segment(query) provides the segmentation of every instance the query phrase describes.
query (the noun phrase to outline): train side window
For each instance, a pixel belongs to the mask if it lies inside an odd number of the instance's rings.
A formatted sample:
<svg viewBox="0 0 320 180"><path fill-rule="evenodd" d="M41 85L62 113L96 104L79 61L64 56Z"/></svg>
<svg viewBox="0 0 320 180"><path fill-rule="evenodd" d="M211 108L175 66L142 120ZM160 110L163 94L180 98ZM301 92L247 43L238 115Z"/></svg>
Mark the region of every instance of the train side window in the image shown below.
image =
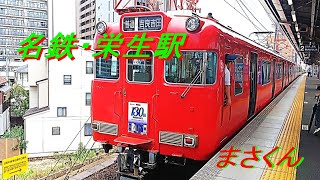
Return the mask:
<svg viewBox="0 0 320 180"><path fill-rule="evenodd" d="M279 69L279 64L277 63L275 68L276 72L276 79L280 79L279 76L280 76Z"/></svg>
<svg viewBox="0 0 320 180"><path fill-rule="evenodd" d="M95 76L96 78L109 79L118 79L119 77L119 59L113 56L110 56L109 59L106 59L101 57L95 60Z"/></svg>
<svg viewBox="0 0 320 180"><path fill-rule="evenodd" d="M142 55L143 54L145 54L149 55L150 58L144 59L128 59L127 62L127 77L128 81L133 82L151 82L153 79L153 55L151 51L143 51ZM128 53L129 55L133 55L136 54L136 51L129 51Z"/></svg>
<svg viewBox="0 0 320 180"><path fill-rule="evenodd" d="M208 52L207 54L207 58L206 75L206 84L213 84L215 82L216 74L217 58L217 54L213 52Z"/></svg>
<svg viewBox="0 0 320 180"><path fill-rule="evenodd" d="M279 62L277 65L277 79L280 79L282 76L282 66Z"/></svg>
<svg viewBox="0 0 320 180"><path fill-rule="evenodd" d="M234 83L234 87L235 89L234 94L237 95L241 94L243 91L243 58L244 57L240 56L236 59L235 64L235 69L234 74L235 72Z"/></svg>
<svg viewBox="0 0 320 180"><path fill-rule="evenodd" d="M263 61L262 68L262 83L263 85L269 83L270 81L270 77L271 63L267 61Z"/></svg>
<svg viewBox="0 0 320 180"><path fill-rule="evenodd" d="M195 81L194 84L214 84L216 80L217 64L217 55L215 52L195 51L183 51L182 54L183 58L184 59L180 60L176 57L174 57L170 60L165 60L165 78L166 82L171 83L177 83L186 84ZM201 76L198 75L200 70L204 70L204 74Z"/></svg>

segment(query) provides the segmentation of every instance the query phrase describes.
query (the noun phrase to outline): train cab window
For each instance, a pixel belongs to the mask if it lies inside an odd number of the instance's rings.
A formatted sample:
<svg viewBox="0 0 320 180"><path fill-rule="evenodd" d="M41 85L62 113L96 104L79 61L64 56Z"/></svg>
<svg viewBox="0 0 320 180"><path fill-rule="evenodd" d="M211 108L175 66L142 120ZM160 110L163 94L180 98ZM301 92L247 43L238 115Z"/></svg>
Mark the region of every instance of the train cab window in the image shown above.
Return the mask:
<svg viewBox="0 0 320 180"><path fill-rule="evenodd" d="M128 81L133 82L151 82L153 79L153 55L151 51L145 51L141 54L145 54L149 55L150 58L146 59L128 59L127 62L127 77ZM128 55L132 54L136 54L136 51L129 51Z"/></svg>
<svg viewBox="0 0 320 180"><path fill-rule="evenodd" d="M267 61L263 61L262 68L262 83L263 85L269 83L270 81L270 77L271 63Z"/></svg>
<svg viewBox="0 0 320 180"><path fill-rule="evenodd" d="M240 56L236 59L235 64L235 69L234 74L235 72L234 81L234 87L235 89L234 94L237 95L242 93L243 91L243 58L244 57Z"/></svg>
<svg viewBox="0 0 320 180"><path fill-rule="evenodd" d="M96 63L95 72L95 76L96 78L109 79L118 79L119 77L119 59L113 56L110 56L109 59L105 59L101 57L97 59L96 60L95 65Z"/></svg>
<svg viewBox="0 0 320 180"><path fill-rule="evenodd" d="M165 78L166 82L171 83L181 83L181 84L194 82L192 83L197 84L211 84L215 83L216 79L217 61L217 55L215 52L195 51L183 51L182 53L183 59L181 60L174 56L171 60L165 60ZM202 75L198 74L202 72Z"/></svg>

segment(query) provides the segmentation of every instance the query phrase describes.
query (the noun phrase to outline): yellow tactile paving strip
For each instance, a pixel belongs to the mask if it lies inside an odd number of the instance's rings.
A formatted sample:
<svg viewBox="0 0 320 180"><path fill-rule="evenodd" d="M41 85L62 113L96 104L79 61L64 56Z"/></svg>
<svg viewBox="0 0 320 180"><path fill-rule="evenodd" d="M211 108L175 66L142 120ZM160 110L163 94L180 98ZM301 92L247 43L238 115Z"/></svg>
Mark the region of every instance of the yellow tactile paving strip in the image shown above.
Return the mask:
<svg viewBox="0 0 320 180"><path fill-rule="evenodd" d="M297 148L293 156L296 161L298 158L299 143L300 139L301 122L303 106L306 77L304 77L297 92L296 96L289 112L286 118L286 121L276 142L276 146L281 147L281 149L273 154L270 159L271 162L275 164L274 168L269 168L267 165L261 177L261 180L296 180L296 168L287 166L287 162L284 163L283 166L277 166L276 163L293 147Z"/></svg>

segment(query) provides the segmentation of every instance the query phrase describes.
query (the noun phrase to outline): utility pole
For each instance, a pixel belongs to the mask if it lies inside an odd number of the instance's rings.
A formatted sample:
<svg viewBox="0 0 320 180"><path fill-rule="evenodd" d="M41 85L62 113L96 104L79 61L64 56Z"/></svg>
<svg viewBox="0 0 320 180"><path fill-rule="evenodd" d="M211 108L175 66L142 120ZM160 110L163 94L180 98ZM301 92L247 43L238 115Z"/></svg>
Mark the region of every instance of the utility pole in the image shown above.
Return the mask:
<svg viewBox="0 0 320 180"><path fill-rule="evenodd" d="M9 52L7 57L6 55L6 73L7 81L7 85L10 85L9 80L9 60L10 62L9 57Z"/></svg>
<svg viewBox="0 0 320 180"><path fill-rule="evenodd" d="M277 41L277 37L278 29L278 25L276 22L275 26L275 30L274 43L274 49L276 52L276 47L277 43L276 45Z"/></svg>
<svg viewBox="0 0 320 180"><path fill-rule="evenodd" d="M9 68L10 60L9 55L10 55L8 50L8 55L7 52L7 48L9 51L8 43L6 43L6 47L4 51L4 56L6 59L6 73L7 85L10 85L9 74ZM11 38L11 42L13 43L13 38Z"/></svg>

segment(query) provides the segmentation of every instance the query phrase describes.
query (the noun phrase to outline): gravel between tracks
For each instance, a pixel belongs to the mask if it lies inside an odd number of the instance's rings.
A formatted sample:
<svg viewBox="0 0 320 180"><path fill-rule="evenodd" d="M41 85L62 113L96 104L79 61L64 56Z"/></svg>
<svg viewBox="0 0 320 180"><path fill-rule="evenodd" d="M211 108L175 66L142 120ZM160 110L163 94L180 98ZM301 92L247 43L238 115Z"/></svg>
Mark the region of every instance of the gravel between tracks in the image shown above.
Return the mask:
<svg viewBox="0 0 320 180"><path fill-rule="evenodd" d="M116 174L117 168L117 164L112 164L112 165L90 176L89 177L84 179L85 180L116 180Z"/></svg>

